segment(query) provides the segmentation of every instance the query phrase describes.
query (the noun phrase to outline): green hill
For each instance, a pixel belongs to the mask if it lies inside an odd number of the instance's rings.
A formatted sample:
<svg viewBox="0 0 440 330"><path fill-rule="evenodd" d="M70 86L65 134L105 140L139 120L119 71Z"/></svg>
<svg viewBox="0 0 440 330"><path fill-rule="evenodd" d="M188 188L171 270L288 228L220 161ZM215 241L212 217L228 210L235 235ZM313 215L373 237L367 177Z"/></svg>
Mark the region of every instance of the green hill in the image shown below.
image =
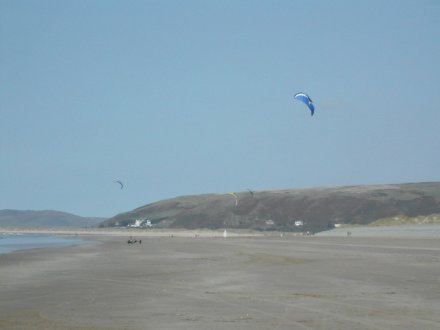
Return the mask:
<svg viewBox="0 0 440 330"><path fill-rule="evenodd" d="M252 193L248 191L235 193L238 199L236 204L235 197L230 194L210 194L187 196L183 196L146 205L125 213L119 214L102 223L100 227L125 226L132 223L137 219L149 219L154 227L165 228L185 228L189 229L204 228L242 228L263 230L304 231L308 230L316 232L332 228L334 224L368 224L379 219L397 216L405 216L412 217L440 213L440 181L431 183L418 183L360 186L258 191ZM299 227L294 224L299 220L305 225Z"/></svg>

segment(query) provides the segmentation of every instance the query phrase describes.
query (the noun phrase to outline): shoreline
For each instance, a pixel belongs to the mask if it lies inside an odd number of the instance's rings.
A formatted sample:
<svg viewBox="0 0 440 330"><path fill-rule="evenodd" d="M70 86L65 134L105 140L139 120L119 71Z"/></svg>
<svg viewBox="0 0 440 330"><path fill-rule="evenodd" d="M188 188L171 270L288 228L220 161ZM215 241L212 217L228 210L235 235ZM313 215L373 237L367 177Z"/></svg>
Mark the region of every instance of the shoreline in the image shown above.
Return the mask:
<svg viewBox="0 0 440 330"><path fill-rule="evenodd" d="M138 229L96 228L36 228L0 227L0 234L12 233L13 234L39 234L70 235L79 236L83 235L88 236L115 236L124 237L128 236L147 237L208 237L210 238L223 237L224 229L218 230L199 229L195 230L181 229ZM227 230L228 237L259 237L268 236L260 232L236 229Z"/></svg>
<svg viewBox="0 0 440 330"><path fill-rule="evenodd" d="M113 239L126 243L133 238L137 244L141 239L155 238L162 239L166 238L195 239L215 239L224 240L223 230L215 230L201 229L197 230L177 229L149 229L117 228L36 228L0 227L0 236L5 235L36 235L57 237L76 240L70 244L51 245L15 248L12 250L0 252L0 254L18 253L36 250L50 249L83 245L93 242L97 243ZM429 240L438 240L440 236L440 224L425 224L419 225L377 226L354 226L338 228L331 230L320 232L314 235L307 235L298 232L258 231L236 229L228 231L227 239L278 239L287 241L302 238L313 241L317 239L329 239L340 238L361 244L367 239L374 239L389 240L391 244L404 241L415 240L429 244ZM421 228L425 230L421 235L411 230ZM436 227L435 231L429 231L426 235L426 230L431 228Z"/></svg>
<svg viewBox="0 0 440 330"><path fill-rule="evenodd" d="M128 236L145 237L169 237L224 238L224 229L213 230L207 229L145 229L123 228L69 228L63 227L41 228L0 227L0 234L32 234L74 236L115 236L124 237ZM391 225L371 226L367 225L347 226L340 227L325 231L319 232L312 236L326 237L341 236L347 236L347 231L358 237L372 237L379 236L383 237L428 238L436 238L440 237L440 223L429 223L425 224L407 224ZM227 229L227 238L254 237L289 237L308 236L303 233L299 232L267 231L258 231L246 229Z"/></svg>

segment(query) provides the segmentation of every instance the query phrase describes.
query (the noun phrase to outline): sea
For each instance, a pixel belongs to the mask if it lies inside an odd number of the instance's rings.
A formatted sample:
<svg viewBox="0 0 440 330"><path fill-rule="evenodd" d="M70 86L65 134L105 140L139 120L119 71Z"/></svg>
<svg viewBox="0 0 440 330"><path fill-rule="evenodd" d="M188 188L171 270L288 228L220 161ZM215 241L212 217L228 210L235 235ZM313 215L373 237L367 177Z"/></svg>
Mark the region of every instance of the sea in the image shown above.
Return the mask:
<svg viewBox="0 0 440 330"><path fill-rule="evenodd" d="M327 231L317 233L318 236L342 236L365 237L405 237L424 238L422 237L431 238L440 238L440 224L437 223L433 224L414 224L408 225L386 226L367 226L351 227L337 228Z"/></svg>
<svg viewBox="0 0 440 330"><path fill-rule="evenodd" d="M10 233L0 233L0 254L7 253L15 251L39 248L56 247L76 245L80 244L84 244L86 242L79 238L59 236L52 235L46 234L32 234Z"/></svg>

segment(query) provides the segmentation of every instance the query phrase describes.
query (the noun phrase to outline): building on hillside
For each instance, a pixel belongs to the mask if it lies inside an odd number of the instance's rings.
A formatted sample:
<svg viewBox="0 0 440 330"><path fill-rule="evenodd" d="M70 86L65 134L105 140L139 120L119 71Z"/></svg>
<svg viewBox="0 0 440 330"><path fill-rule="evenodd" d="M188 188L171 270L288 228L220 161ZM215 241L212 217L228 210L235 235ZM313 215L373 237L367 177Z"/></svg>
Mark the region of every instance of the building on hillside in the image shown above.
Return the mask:
<svg viewBox="0 0 440 330"><path fill-rule="evenodd" d="M145 219L136 219L134 223L129 225L128 226L128 227L135 228L143 228L148 227L146 228L151 228L152 226L151 220Z"/></svg>
<svg viewBox="0 0 440 330"><path fill-rule="evenodd" d="M302 220L295 220L294 223L295 227L303 227L304 225L304 221Z"/></svg>

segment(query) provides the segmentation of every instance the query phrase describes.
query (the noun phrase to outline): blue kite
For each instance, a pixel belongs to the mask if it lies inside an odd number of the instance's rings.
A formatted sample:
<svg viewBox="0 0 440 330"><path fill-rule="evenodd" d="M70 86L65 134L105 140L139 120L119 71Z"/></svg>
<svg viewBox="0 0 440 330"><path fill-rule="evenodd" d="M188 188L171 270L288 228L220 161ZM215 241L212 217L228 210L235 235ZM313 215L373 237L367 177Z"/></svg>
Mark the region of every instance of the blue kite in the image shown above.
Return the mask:
<svg viewBox="0 0 440 330"><path fill-rule="evenodd" d="M307 105L311 112L311 117L312 115L313 117L315 108L313 102L309 96L307 94L300 92L295 95L294 98L302 102Z"/></svg>

